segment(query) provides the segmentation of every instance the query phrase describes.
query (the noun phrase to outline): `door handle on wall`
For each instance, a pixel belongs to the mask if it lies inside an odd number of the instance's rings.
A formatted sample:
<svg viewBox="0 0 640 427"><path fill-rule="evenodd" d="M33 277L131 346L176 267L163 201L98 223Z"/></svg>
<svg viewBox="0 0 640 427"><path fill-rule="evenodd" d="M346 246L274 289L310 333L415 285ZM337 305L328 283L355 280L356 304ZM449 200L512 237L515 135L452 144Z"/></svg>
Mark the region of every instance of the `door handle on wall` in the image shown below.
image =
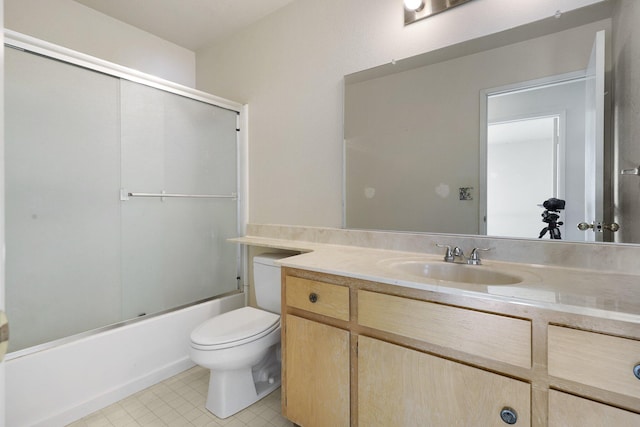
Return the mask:
<svg viewBox="0 0 640 427"><path fill-rule="evenodd" d="M594 222L591 224L584 222L582 222L577 225L578 230L585 231L591 229L595 232L603 232L604 230L608 230L612 232L616 232L621 228L617 223L605 224L598 222Z"/></svg>
<svg viewBox="0 0 640 427"><path fill-rule="evenodd" d="M640 166L638 166L638 167L630 169L622 169L620 173L622 175L640 175Z"/></svg>

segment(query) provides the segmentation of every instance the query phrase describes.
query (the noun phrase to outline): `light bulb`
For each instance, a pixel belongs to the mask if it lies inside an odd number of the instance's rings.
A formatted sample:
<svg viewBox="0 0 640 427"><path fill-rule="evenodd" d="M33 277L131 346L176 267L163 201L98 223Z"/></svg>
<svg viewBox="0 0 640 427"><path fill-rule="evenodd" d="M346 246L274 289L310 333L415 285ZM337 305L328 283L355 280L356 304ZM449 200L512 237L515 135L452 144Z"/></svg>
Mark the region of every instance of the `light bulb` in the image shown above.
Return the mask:
<svg viewBox="0 0 640 427"><path fill-rule="evenodd" d="M404 2L405 8L411 11L416 11L422 8L423 6L423 0L404 0Z"/></svg>

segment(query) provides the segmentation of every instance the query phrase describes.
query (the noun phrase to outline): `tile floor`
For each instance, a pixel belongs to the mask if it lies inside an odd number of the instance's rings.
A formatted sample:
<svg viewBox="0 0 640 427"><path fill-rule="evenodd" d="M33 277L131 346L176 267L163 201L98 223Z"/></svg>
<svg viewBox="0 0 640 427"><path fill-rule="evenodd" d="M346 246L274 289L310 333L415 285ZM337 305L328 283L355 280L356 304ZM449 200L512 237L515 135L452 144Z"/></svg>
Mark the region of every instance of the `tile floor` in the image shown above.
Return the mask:
<svg viewBox="0 0 640 427"><path fill-rule="evenodd" d="M276 427L293 426L293 424L281 416L280 388L250 407L224 420L216 417L205 409L205 403L209 378L209 370L197 366L133 395L69 425L68 427L167 427L216 427L220 426L231 427Z"/></svg>

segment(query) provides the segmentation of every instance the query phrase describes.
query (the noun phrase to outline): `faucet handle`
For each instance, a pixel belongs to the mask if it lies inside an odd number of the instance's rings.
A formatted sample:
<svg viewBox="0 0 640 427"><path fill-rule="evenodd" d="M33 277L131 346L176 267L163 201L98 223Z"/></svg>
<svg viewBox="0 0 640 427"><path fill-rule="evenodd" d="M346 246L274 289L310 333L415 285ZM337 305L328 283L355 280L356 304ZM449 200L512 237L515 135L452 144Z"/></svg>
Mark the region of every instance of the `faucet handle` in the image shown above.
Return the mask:
<svg viewBox="0 0 640 427"><path fill-rule="evenodd" d="M481 265L481 261L478 254L478 251L488 251L492 249L493 248L480 248L474 247L476 248L473 248L469 257L467 261L468 264L473 265Z"/></svg>
<svg viewBox="0 0 640 427"><path fill-rule="evenodd" d="M451 246L449 245L443 245L438 243L434 244L438 247L442 248L446 248L445 256L444 257L444 261L448 262L452 262L454 261L454 257Z"/></svg>

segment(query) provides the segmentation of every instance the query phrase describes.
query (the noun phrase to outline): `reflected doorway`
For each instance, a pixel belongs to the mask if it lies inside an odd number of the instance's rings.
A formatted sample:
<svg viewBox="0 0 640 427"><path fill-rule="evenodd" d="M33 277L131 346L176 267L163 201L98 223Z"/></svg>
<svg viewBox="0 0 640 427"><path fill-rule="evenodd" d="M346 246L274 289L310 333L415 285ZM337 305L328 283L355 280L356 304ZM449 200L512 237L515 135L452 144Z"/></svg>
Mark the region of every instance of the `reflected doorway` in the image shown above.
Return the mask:
<svg viewBox="0 0 640 427"><path fill-rule="evenodd" d="M481 125L481 188L487 189L480 201L480 226L482 231L490 236L525 238L538 238L542 230L549 225L543 221L543 202L553 197L566 200L566 208L557 213L564 225L558 227L562 240L579 241L584 239L584 234L574 226L584 219L585 193L585 72L577 72L486 90L481 95L487 109L480 113L483 121Z"/></svg>
<svg viewBox="0 0 640 427"><path fill-rule="evenodd" d="M562 198L565 191L558 186L564 183L564 162L559 162L560 142L560 114L551 116L531 117L489 124L487 132L487 234L497 236L538 237L542 228L540 203L551 197Z"/></svg>

